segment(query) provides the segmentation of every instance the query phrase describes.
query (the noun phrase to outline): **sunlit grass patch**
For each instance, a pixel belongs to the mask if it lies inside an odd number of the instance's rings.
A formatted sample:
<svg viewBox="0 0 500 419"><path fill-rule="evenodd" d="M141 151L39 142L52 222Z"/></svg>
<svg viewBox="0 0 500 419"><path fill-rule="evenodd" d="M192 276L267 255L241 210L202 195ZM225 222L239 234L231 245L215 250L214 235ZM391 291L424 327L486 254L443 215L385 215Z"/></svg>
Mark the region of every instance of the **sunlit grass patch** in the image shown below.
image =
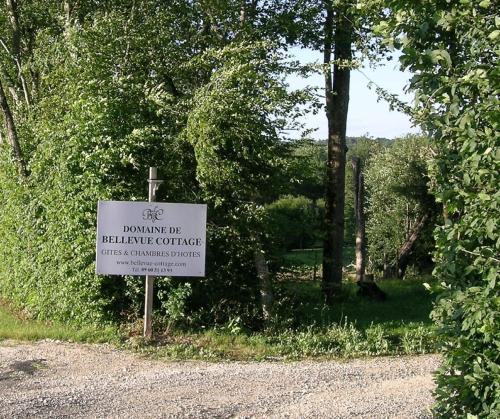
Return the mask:
<svg viewBox="0 0 500 419"><path fill-rule="evenodd" d="M109 326L100 328L89 326L78 327L73 325L39 321L21 317L10 307L5 303L0 302L0 340L36 341L46 339L66 341L99 343L108 342L119 342L119 336L116 328Z"/></svg>

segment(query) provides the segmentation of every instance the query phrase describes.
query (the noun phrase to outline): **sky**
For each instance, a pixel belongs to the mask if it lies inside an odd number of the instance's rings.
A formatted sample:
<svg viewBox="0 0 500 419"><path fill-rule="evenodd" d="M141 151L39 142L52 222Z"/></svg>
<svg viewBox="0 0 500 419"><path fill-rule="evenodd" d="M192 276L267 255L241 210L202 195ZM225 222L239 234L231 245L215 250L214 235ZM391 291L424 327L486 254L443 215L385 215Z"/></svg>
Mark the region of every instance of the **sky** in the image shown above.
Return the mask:
<svg viewBox="0 0 500 419"><path fill-rule="evenodd" d="M370 69L367 64L361 71L354 70L351 72L350 97L347 127L347 136L353 137L367 135L373 137L397 138L410 133L418 133L420 129L413 127L407 116L397 111L390 111L388 103L378 100L375 91L368 88L368 84L370 80L390 93L398 95L400 99L407 103L411 103L412 96L404 93L404 88L410 77L409 73L401 72L398 68L398 60L394 60L383 63L377 69ZM308 115L303 121L307 128L315 128L319 129L311 136L317 139L327 139L327 126L326 117L323 110L316 115ZM304 87L307 85L324 87L324 80L322 75L313 75L306 80L293 76L287 80L292 89ZM294 48L289 52L303 63L316 62L321 63L322 57L321 52L304 49Z"/></svg>

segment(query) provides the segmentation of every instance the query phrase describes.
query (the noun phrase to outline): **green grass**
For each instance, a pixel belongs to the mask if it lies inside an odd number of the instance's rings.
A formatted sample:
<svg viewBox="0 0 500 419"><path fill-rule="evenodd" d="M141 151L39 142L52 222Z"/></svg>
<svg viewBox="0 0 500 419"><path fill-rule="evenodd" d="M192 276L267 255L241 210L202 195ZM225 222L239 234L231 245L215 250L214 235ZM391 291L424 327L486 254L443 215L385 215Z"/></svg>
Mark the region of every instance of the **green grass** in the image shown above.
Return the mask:
<svg viewBox="0 0 500 419"><path fill-rule="evenodd" d="M284 267L290 267L294 266L299 267L311 267L315 265L322 265L322 248L316 248L312 249L296 249L289 252L283 255ZM354 262L354 246L345 246L343 253L343 259L344 267Z"/></svg>
<svg viewBox="0 0 500 419"><path fill-rule="evenodd" d="M117 343L120 339L116 328L110 327L96 328L98 327L84 326L80 327L72 326L50 322L44 322L21 318L13 309L6 304L0 301L0 341L4 340L31 341L46 339L80 342L99 343L106 342Z"/></svg>
<svg viewBox="0 0 500 419"><path fill-rule="evenodd" d="M146 344L140 339L130 343L130 347L141 353L169 360L182 360L193 359L213 361L226 360L254 361L271 360L336 359L345 359L357 357L422 354L435 352L438 347L437 338L432 328L415 324L402 328L386 328L374 324L362 330L351 322L322 328L313 327L297 330L288 329L246 334L241 332L233 335L223 331L213 330L202 332L185 333L170 337L168 341Z"/></svg>
<svg viewBox="0 0 500 419"><path fill-rule="evenodd" d="M313 281L313 266L321 265L322 249L292 250L284 255L283 275L277 277L282 279L280 286L284 292L294 304L295 315L303 325L325 325L347 321L354 322L360 327L365 327L371 324L408 323L415 322L430 325L431 321L429 315L432 308L433 296L424 288L423 282L433 283L432 277L424 277L407 280L385 280L377 282L378 286L388 295L387 300L382 302L361 298L356 295L358 288L354 282L343 282L343 296L331 307L325 307L322 300L320 273L315 274L317 281ZM351 248L345 248L344 252L345 266L352 262L353 256Z"/></svg>
<svg viewBox="0 0 500 419"><path fill-rule="evenodd" d="M423 279L401 281L397 280L387 280L378 282L379 287L387 294L387 299L383 301L375 301L356 296L357 285L353 283L343 283L343 297L330 307L323 305L320 281L290 281L283 284L284 291L295 303L296 316L301 319L301 323L309 325L314 324L326 325L348 321L354 322L361 327L365 327L371 324L400 323L417 322L428 325L432 324L429 316L432 306L433 297L423 286ZM432 281L428 277L427 282Z"/></svg>
<svg viewBox="0 0 500 419"><path fill-rule="evenodd" d="M322 249L298 249L287 253L283 256L284 262L285 267L294 266L305 266L309 267L314 265L314 264L318 265L322 263Z"/></svg>
<svg viewBox="0 0 500 419"><path fill-rule="evenodd" d="M147 345L140 338L130 343L137 351L161 358L180 360L188 359L219 360L266 360L333 359L371 356L432 353L438 351L439 345L435 329L429 317L433 297L423 287L423 278L410 281L384 281L380 286L389 296L384 302L370 301L356 295L356 284L344 284L345 295L342 301L329 308L323 304L318 282L308 281L288 282L282 285L287 291L279 296L278 307L281 312L278 320L264 331L258 332L247 331L239 319L234 319L226 325L204 331L196 330L180 332L164 337L157 344Z"/></svg>
<svg viewBox="0 0 500 419"><path fill-rule="evenodd" d="M321 261L321 250L302 250L287 254L284 269L289 272L276 283L276 317L265 330L254 332L247 329L240 318L236 317L226 324L204 329L178 330L162 335L160 325L155 328L156 342L146 342L141 338L142 321L122 326L119 333L117 328L103 328L81 327L23 319L5 304L0 304L0 339L27 340L49 339L82 342L108 342L151 356L172 360L200 359L207 360L281 360L349 358L353 357L427 353L437 351L439 343L434 326L429 317L434 297L423 286L424 281L433 285L432 278L415 278L411 280L387 280L378 282L379 287L388 295L385 301L368 300L357 295L357 285L351 282L343 283L343 295L331 307L324 304L319 277L317 281L311 280L311 266Z"/></svg>

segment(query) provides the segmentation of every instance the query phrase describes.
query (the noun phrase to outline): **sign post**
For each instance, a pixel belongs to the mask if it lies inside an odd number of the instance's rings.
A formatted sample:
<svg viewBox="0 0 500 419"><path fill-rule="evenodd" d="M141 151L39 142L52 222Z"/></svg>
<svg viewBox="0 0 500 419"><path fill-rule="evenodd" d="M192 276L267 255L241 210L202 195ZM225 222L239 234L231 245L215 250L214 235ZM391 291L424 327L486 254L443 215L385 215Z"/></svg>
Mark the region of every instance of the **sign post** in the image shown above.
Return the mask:
<svg viewBox="0 0 500 419"><path fill-rule="evenodd" d="M152 339L152 316L153 296L154 280L155 276L150 275L146 275L145 282L145 301L144 324L144 329L143 334L144 338L148 339ZM159 184L164 181L157 179L157 167L149 167L149 177L148 181L149 185L148 196L148 202L156 202L156 194Z"/></svg>
<svg viewBox="0 0 500 419"><path fill-rule="evenodd" d="M149 173L149 193L148 202L130 201L99 201L97 219L96 266L96 273L102 275L124 275L145 276L144 337L150 340L152 336L152 312L154 279L158 276L177 276L200 277L205 276L206 230L207 205L203 204L173 203L155 202L158 185L164 181L157 179L157 168L151 167Z"/></svg>

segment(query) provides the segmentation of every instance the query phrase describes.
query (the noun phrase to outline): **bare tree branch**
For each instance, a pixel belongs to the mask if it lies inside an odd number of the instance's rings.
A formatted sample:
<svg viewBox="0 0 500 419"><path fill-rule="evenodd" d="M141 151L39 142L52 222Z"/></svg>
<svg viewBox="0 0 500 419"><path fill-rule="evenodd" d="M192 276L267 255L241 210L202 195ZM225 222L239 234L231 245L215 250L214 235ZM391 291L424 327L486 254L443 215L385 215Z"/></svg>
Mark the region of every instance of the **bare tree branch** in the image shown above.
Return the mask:
<svg viewBox="0 0 500 419"><path fill-rule="evenodd" d="M16 68L21 87L26 104L29 106L31 105L31 97L26 80L23 74L21 59L21 34L18 11L18 5L16 0L6 0L6 6L12 34L11 52L5 43L6 42L1 41L3 47L10 56Z"/></svg>
<svg viewBox="0 0 500 419"><path fill-rule="evenodd" d="M5 94L1 80L0 81L0 108L4 116L7 137L11 145L15 161L18 167L19 174L23 178L27 178L27 172L26 165L24 160L17 133L14 120Z"/></svg>

